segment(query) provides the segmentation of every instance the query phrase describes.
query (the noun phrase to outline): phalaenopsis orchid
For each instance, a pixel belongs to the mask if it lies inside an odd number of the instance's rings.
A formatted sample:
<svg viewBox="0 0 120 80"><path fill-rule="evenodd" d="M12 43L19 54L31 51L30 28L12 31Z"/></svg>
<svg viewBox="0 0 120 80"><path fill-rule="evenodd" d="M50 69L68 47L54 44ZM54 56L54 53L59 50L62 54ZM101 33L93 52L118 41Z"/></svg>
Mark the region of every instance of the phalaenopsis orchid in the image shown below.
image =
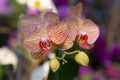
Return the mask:
<svg viewBox="0 0 120 80"><path fill-rule="evenodd" d="M93 47L94 43L98 37L99 35L99 29L98 27L93 21L82 16L82 5L83 4L79 3L75 6L70 7L69 11L68 16L67 18L61 21L58 14L53 12L50 10L43 11L40 15L36 14L27 15L27 16L21 18L19 24L21 30L25 37L24 36L23 42L24 46L29 49L33 58L38 59L42 57L47 56L49 53L54 52L57 50L65 52L62 55L62 57L56 57L50 60L50 66L53 72L56 72L59 67L60 62L58 61L62 60L64 62L68 62L64 59L66 55L70 55L75 54L75 60L78 64L82 64L83 66L87 66L89 62L89 59L85 52L78 50L76 50L72 52L65 51L73 47L74 43L77 42L80 48L89 49Z"/></svg>

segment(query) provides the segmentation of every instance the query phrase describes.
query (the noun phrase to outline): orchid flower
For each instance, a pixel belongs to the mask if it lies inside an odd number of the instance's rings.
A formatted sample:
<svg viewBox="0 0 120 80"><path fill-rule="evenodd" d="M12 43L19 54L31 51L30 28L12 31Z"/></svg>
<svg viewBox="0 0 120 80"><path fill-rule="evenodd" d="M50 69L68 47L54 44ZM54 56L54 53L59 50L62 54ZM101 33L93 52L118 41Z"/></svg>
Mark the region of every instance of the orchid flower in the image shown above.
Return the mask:
<svg viewBox="0 0 120 80"><path fill-rule="evenodd" d="M70 7L69 12L69 16L67 20L68 21L70 19L74 18L75 21L76 19L76 23L72 21L72 22L69 23L69 25L73 25L77 23L78 24L78 28L77 26L78 29L77 34L78 37L77 38L77 43L78 43L80 47L87 49L90 49L91 48L98 37L99 35L99 29L97 25L92 21L89 19L87 19L83 18L82 13L82 4L80 3L75 6ZM75 26L74 27L75 29Z"/></svg>
<svg viewBox="0 0 120 80"><path fill-rule="evenodd" d="M65 40L67 36L68 32L67 28L67 24L65 22L59 21L59 18L57 14L51 11L47 11L45 12L44 12L39 15L29 15L22 18L21 17L20 24L20 28L23 33L24 33L25 37L24 41L24 45L31 51L32 57L38 59L39 57L44 56L51 52L52 50L53 45L57 45L62 44Z"/></svg>

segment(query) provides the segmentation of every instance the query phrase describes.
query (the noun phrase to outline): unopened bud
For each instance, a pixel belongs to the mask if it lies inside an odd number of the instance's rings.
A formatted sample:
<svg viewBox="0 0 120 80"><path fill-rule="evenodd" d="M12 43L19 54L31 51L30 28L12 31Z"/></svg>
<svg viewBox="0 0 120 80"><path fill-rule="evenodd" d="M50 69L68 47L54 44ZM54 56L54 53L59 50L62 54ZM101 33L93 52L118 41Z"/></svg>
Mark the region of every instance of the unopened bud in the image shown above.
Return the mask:
<svg viewBox="0 0 120 80"><path fill-rule="evenodd" d="M60 62L55 58L54 58L50 60L50 67L53 72L56 72L58 69L60 65Z"/></svg>
<svg viewBox="0 0 120 80"><path fill-rule="evenodd" d="M89 59L85 52L81 52L83 51L79 52L79 53L75 55L75 61L79 64L84 65L82 66L87 66L89 62Z"/></svg>

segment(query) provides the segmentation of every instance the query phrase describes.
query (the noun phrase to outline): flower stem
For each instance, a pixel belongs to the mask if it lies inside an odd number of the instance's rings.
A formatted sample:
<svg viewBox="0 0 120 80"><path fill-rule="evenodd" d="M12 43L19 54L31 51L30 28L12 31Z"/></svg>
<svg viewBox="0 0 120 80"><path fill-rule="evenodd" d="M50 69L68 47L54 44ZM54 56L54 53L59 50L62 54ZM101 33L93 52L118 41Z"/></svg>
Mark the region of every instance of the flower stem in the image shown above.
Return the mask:
<svg viewBox="0 0 120 80"><path fill-rule="evenodd" d="M72 52L64 52L64 54L62 54L62 57L55 57L59 60L61 60L65 63L69 62L68 61L64 59L66 55L70 55L81 52L78 50L76 50Z"/></svg>
<svg viewBox="0 0 120 80"><path fill-rule="evenodd" d="M69 55L76 54L74 53L79 53L80 51L79 50L76 50L71 52L66 52L63 54Z"/></svg>

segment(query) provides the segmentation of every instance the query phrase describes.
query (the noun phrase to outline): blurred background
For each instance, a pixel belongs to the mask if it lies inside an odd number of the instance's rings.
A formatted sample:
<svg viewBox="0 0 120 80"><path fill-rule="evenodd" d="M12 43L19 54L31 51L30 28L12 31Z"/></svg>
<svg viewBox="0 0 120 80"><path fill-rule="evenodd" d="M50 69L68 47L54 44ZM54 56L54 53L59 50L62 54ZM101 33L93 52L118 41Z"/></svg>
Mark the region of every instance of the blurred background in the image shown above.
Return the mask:
<svg viewBox="0 0 120 80"><path fill-rule="evenodd" d="M120 0L0 0L0 80L120 80ZM90 50L84 50L87 54L89 56L90 60L89 66L85 67L83 67L79 65L73 60L71 56L66 58L66 59L70 61L66 64L61 64L60 69L56 72L58 73L54 73L49 70L48 63L48 58L44 57L39 60L33 60L30 55L29 51L22 45L22 38L23 36L20 31L19 28L18 24L20 17L30 14L40 14L40 12L46 9L53 9L54 12L58 12L59 15L61 20L67 17L68 15L68 9L69 7L77 4L78 2L82 2L83 4L83 13L86 17L90 19L98 25L100 29L100 35L98 39L95 43L95 46ZM74 48L77 48L75 45ZM79 48L81 51L82 49Z"/></svg>

